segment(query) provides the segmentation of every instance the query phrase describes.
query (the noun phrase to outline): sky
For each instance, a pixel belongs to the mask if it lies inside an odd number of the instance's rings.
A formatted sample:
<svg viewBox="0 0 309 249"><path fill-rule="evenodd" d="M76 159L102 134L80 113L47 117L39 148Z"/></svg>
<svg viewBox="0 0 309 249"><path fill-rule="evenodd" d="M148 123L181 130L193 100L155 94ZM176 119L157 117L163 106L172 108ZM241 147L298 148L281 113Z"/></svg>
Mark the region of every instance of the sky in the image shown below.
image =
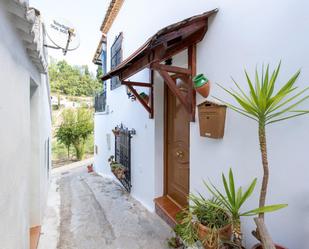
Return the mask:
<svg viewBox="0 0 309 249"><path fill-rule="evenodd" d="M79 65L88 65L91 71L95 73L97 66L92 63L92 59L98 45L101 36L100 27L109 4L110 0L29 0L30 6L39 9L44 19L59 17L59 18L63 18L74 24L80 36L80 47L74 51L69 52L64 57L61 50L48 49L48 52L50 56L59 60L63 59L67 60L70 64Z"/></svg>

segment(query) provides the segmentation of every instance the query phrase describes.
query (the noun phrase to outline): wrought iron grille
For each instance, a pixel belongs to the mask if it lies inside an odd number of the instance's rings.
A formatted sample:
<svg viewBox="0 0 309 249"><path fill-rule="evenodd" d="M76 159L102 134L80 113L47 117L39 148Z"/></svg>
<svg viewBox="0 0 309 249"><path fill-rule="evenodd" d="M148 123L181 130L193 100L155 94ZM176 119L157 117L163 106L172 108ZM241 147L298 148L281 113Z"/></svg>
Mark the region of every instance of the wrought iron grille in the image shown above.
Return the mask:
<svg viewBox="0 0 309 249"><path fill-rule="evenodd" d="M130 192L131 188L131 141L132 135L135 135L136 133L134 129L130 130L127 128L125 128L122 124L114 128L115 140L115 161L125 167L124 178L118 179L127 191Z"/></svg>

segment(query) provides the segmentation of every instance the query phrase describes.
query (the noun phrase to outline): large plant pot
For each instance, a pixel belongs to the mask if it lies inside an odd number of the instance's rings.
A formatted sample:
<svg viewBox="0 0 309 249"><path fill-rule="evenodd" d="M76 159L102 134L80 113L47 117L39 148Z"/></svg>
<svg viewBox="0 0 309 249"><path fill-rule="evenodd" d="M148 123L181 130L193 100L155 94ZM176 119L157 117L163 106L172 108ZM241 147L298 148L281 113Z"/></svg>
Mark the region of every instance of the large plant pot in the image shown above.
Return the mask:
<svg viewBox="0 0 309 249"><path fill-rule="evenodd" d="M218 245L214 240L211 246L205 239L209 237L211 234L211 229L199 223L198 226L198 236L203 245L205 249L217 249L218 247ZM218 230L218 235L221 240L223 240L227 241L231 240L232 234L232 224L229 224L219 229Z"/></svg>
<svg viewBox="0 0 309 249"><path fill-rule="evenodd" d="M262 245L260 243L255 245L251 248L254 249L263 249ZM275 244L276 249L289 249L285 247L280 245Z"/></svg>

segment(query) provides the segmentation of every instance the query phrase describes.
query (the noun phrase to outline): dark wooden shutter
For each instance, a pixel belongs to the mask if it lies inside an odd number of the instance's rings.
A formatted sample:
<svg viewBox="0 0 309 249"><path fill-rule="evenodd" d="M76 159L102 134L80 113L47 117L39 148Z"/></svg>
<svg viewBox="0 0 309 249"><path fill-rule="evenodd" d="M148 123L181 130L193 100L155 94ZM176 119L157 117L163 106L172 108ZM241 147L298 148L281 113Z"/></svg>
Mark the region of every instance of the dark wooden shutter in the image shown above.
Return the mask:
<svg viewBox="0 0 309 249"><path fill-rule="evenodd" d="M122 45L123 35L121 32L116 38L111 48L111 69L113 69L122 62ZM111 78L111 90L112 90L120 86L121 84L121 83L118 76Z"/></svg>

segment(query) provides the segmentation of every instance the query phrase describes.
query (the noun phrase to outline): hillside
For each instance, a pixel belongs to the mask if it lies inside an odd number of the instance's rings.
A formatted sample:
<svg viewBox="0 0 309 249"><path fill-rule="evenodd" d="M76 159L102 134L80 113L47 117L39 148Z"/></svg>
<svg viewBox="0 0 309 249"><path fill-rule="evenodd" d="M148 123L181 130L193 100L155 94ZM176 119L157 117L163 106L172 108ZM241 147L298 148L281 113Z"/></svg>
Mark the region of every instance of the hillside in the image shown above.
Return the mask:
<svg viewBox="0 0 309 249"><path fill-rule="evenodd" d="M99 73L95 76L89 72L88 67L84 65L82 66L71 65L64 61L56 61L52 59L49 68L49 72L51 88L51 97L53 122L52 133L53 136L52 141L52 154L53 166L56 167L69 163L76 160L75 152L72 146L69 158L67 155L67 150L65 146L57 141L55 135L63 120L62 121L63 112L68 109L73 109L84 108L88 110L92 113L93 111L93 96L102 89L102 84L99 79ZM85 157L88 158L93 156L93 134L87 140L85 144Z"/></svg>
<svg viewBox="0 0 309 249"><path fill-rule="evenodd" d="M98 78L100 77L100 73L99 69L96 76L90 73L87 65L78 66L68 64L65 60L57 61L52 58L49 67L49 72L51 87L51 93L64 95L75 96L92 96L98 92L102 89L102 84Z"/></svg>

